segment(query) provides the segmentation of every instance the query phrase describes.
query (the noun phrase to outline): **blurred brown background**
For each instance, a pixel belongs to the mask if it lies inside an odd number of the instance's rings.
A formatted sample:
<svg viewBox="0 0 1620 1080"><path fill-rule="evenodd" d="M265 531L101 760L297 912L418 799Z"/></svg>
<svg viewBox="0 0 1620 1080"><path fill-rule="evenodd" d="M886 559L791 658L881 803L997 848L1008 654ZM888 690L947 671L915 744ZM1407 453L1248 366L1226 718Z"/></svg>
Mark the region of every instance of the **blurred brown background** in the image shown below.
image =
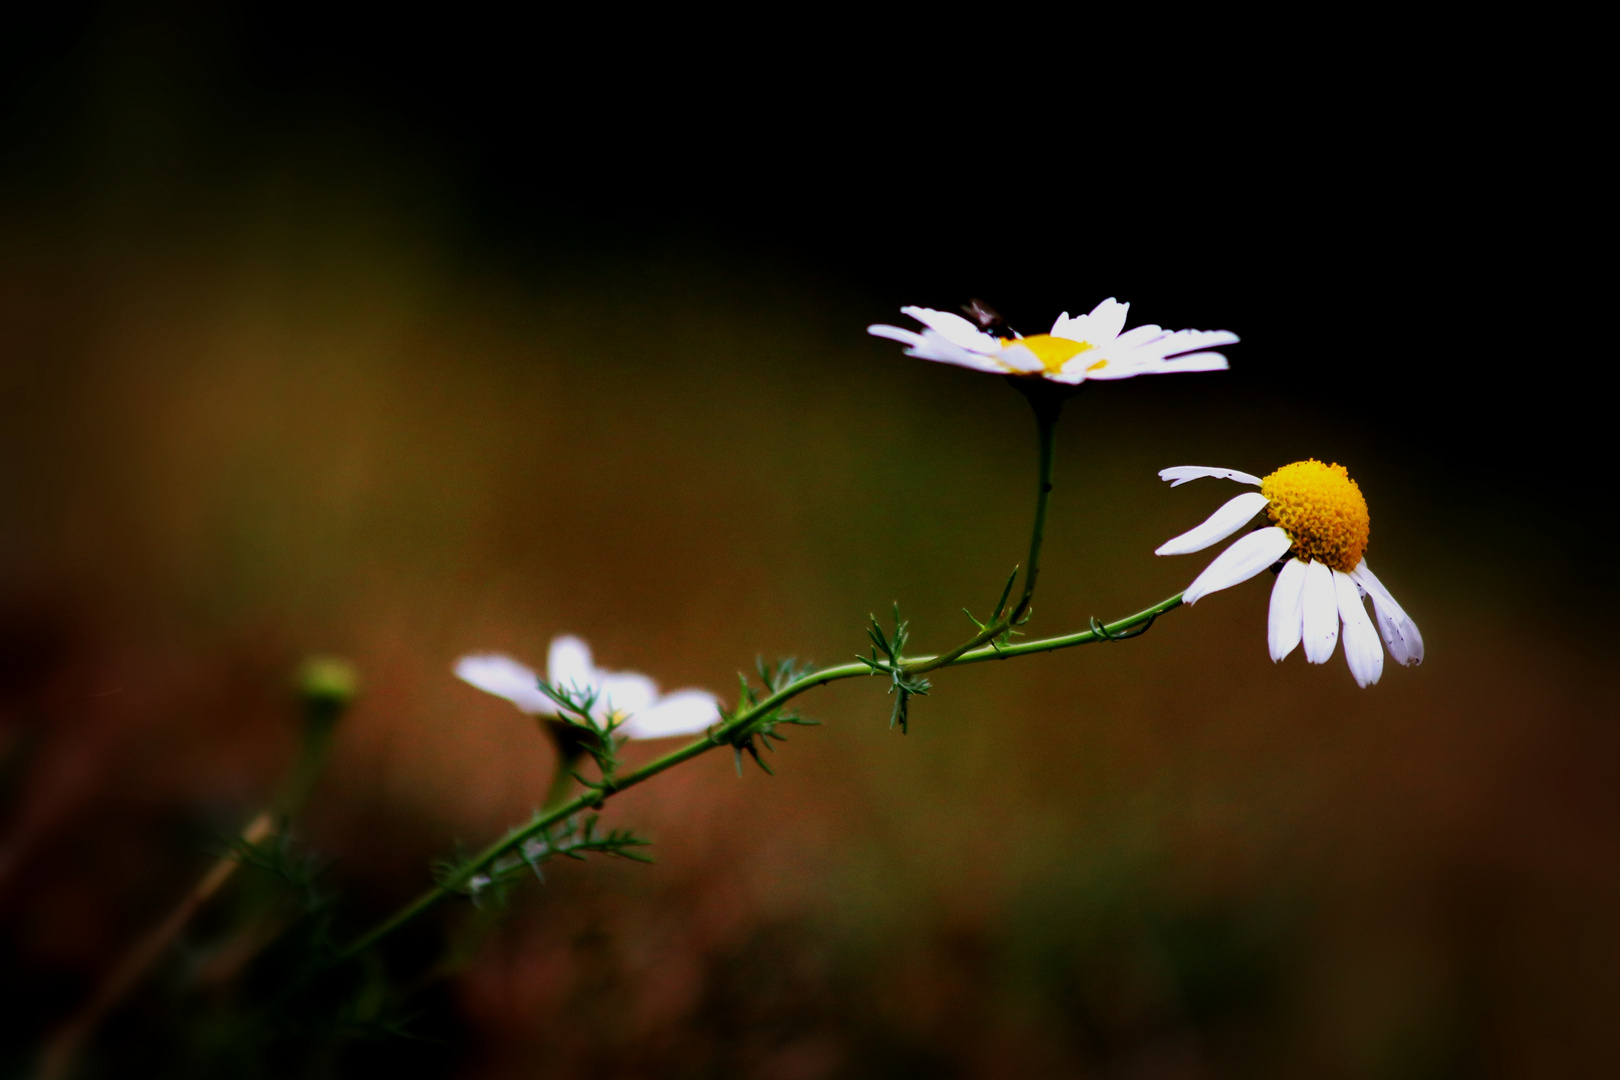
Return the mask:
<svg viewBox="0 0 1620 1080"><path fill-rule="evenodd" d="M311 652L351 657L366 681L304 827L357 927L425 886L428 862L526 816L549 780L548 748L516 710L451 678L459 653L497 648L540 664L552 634L580 633L606 665L731 695L757 653L842 662L862 645L862 618L900 599L922 649L959 639L1024 551L1034 457L1028 410L999 381L914 360L862 331L906 301L948 307L979 294L1027 328L1115 293L1133 302L1133 321L1235 329L1234 372L1088 386L1064 418L1036 633L1123 615L1184 586L1204 561L1150 555L1232 493L1211 480L1170 491L1153 474L1166 464L1209 463L1261 472L1307 455L1348 464L1374 512L1370 562L1424 630L1430 659L1360 692L1344 667L1267 659L1260 581L1175 613L1140 641L942 673L902 738L875 683L847 682L803 699L823 727L794 734L767 777L715 753L610 803L605 820L650 834L658 865L568 864L519 894L512 916L468 967L424 1005L427 1042L362 1051L339 1070L478 1077L535 1076L1598 1076L1612 1072L1620 864L1613 684L1590 478L1572 464L1595 437L1578 355L1551 379L1553 328L1543 257L1478 263L1514 226L1478 235L1464 206L1434 211L1420 194L1468 171L1463 134L1376 192L1321 170L1278 193L1279 166L1314 154L1300 138L1262 160L1263 131L1224 132L1227 178L1199 185L1162 145L1144 166L1138 125L1055 142L1059 177L919 164L919 149L959 136L1004 157L1048 117L1002 100L969 118L954 100L907 98L915 124L816 98L785 77L759 116L723 116L703 75L625 105L545 93L593 70L515 67L484 25L373 42L354 24L248 9L230 17L93 10L38 18L10 64L0 248L0 954L8 989L2 1065L22 1076L41 1032L73 1009L117 951L168 909L290 765L297 737L287 673ZM146 1023L134 1005L91 1065L115 1076ZM1099 178L1093 148L1117 137L1136 173Z"/></svg>

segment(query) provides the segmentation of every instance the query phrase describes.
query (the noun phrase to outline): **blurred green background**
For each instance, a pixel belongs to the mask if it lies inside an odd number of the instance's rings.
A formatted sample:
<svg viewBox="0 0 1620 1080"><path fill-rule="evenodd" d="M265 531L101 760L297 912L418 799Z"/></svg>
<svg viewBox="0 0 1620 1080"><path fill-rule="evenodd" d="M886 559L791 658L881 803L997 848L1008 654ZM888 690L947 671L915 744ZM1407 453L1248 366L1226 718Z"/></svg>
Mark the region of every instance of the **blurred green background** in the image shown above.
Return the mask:
<svg viewBox="0 0 1620 1080"><path fill-rule="evenodd" d="M658 865L566 864L518 894L513 913L461 974L422 998L417 1042L352 1045L320 1065L347 1075L840 1077L1595 1076L1620 1068L1614 1041L1620 824L1606 585L1581 452L1598 405L1580 382L1512 384L1493 346L1535 353L1546 311L1506 307L1476 283L1470 232L1406 247L1344 242L1373 217L1393 243L1436 221L1409 192L1358 204L1341 173L1282 196L1260 184L1260 161L1194 205L1131 178L1086 181L1084 146L1058 183L920 167L916 154L948 124L898 124L876 150L858 129L881 109L782 105L793 147L745 122L729 130L702 95L635 108L571 99L534 112L456 81L481 65L476 51L434 70L415 54L266 9L228 17L98 10L40 18L11 58L0 230L0 955L14 997L0 1022L0 1065L22 1076L42 1032L72 1011L117 952L167 911L290 766L297 739L287 675L310 652L349 656L366 681L303 827L356 927L423 888L429 861L526 817L549 781L550 753L527 719L450 676L461 652L501 649L540 665L553 634L582 634L604 665L730 696L757 654L842 662L863 644L862 619L899 599L923 650L957 641L1024 553L1035 453L1026 405L997 380L912 359L862 331L906 301L947 308L980 294L1026 328L1118 293L1133 320L1237 330L1232 372L1087 386L1060 426L1055 495L1033 633L1060 633L1135 610L1186 585L1204 561L1150 554L1232 494L1212 480L1169 491L1156 469L1197 462L1261 472L1308 455L1347 464L1372 506L1371 563L1425 632L1430 659L1359 691L1344 666L1268 661L1261 581L1174 613L1141 640L941 673L901 738L876 684L846 682L803 699L823 727L794 734L770 778L715 753L610 803L604 820L651 835ZM154 989L113 1017L88 1062L89 1076L161 1060L163 1016L187 1005ZM511 142L552 154L526 174ZM983 134L987 158L1015 133Z"/></svg>

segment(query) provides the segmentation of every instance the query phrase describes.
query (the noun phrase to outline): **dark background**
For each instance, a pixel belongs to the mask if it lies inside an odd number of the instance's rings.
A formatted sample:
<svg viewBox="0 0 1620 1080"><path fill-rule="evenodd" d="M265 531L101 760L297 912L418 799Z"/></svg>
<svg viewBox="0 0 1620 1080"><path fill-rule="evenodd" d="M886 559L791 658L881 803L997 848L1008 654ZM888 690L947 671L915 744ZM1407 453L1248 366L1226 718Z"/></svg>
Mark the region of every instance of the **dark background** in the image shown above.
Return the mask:
<svg viewBox="0 0 1620 1080"><path fill-rule="evenodd" d="M623 802L662 845L656 872L588 866L529 896L507 932L428 1012L435 1048L388 1061L429 1074L816 1075L888 1075L1575 1075L1612 1065L1616 804L1607 627L1604 326L1583 68L1559 35L1356 15L1109 25L1090 10L1054 21L789 9L723 19L690 12L382 15L249 4L228 9L59 8L16 15L0 47L3 260L5 812L0 880L9 984L42 988L7 1021L8 1068L195 874L209 835L239 825L288 759L283 673L312 650L354 655L369 687L308 826L361 917L383 913L422 884L425 860L520 817L545 779L545 753L502 711L444 676L459 651L504 647L537 660L553 632L586 633L606 664L718 689L758 650L845 656L867 611L900 596L936 645L1019 555L1029 463L1019 402L996 382L908 360L860 331L906 305L988 300L1025 333L1116 294L1139 321L1238 331L1229 373L1092 386L1064 421L1046 629L1129 610L1183 585L1192 570L1143 558L1214 505L1219 491L1155 489L1157 467L1200 461L1261 471L1306 455L1347 463L1374 506L1373 560L1430 638L1431 661L1360 693L1342 668L1264 662L1262 589L1185 613L1126 652L952 677L929 732L889 739L875 694L835 692L775 788L729 783L723 761ZM111 1027L97 1068L132 1059L162 1005Z"/></svg>

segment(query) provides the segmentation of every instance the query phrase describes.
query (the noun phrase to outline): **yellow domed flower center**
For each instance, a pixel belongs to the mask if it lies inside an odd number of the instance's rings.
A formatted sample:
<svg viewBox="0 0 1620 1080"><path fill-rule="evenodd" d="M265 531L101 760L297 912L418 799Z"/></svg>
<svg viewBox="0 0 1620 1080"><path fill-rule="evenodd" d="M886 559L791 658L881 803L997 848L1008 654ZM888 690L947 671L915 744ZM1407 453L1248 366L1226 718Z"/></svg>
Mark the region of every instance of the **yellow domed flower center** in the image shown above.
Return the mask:
<svg viewBox="0 0 1620 1080"><path fill-rule="evenodd" d="M1002 347L1023 346L1040 360L1048 374L1059 374L1070 359L1095 347L1092 343L1053 336L1048 334L1039 334L1028 337L1000 339Z"/></svg>
<svg viewBox="0 0 1620 1080"><path fill-rule="evenodd" d="M1349 478L1346 468L1336 464L1328 465L1312 459L1283 466L1261 480L1261 491L1269 501L1267 515L1293 539L1293 554L1307 561L1319 561L1331 568L1348 573L1359 565L1369 539L1370 519L1367 504L1356 482Z"/></svg>

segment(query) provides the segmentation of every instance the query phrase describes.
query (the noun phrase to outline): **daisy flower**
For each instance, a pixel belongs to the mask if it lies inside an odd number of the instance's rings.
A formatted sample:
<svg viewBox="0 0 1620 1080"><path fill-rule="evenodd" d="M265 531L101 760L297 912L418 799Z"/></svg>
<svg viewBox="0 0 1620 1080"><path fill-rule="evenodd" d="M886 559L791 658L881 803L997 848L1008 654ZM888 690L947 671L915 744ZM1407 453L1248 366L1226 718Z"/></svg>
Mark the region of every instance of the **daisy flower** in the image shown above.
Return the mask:
<svg viewBox="0 0 1620 1080"><path fill-rule="evenodd" d="M595 667L589 646L576 636L559 636L550 643L546 681L556 689L596 698L590 714L600 724L616 713L623 722L617 731L631 738L647 739L700 733L721 718L715 696L703 690L684 690L661 696L654 680L634 672L611 672ZM539 688L539 677L529 667L505 655L488 653L463 655L455 664L455 675L475 687L508 700L527 714L553 717L560 714L556 703Z"/></svg>
<svg viewBox="0 0 1620 1080"><path fill-rule="evenodd" d="M1227 331L1167 330L1150 324L1123 331L1129 306L1109 297L1087 314L1071 318L1065 311L1046 334L1001 337L982 331L974 322L953 313L913 306L900 309L926 327L922 332L881 324L867 327L870 334L904 343L907 355L1004 375L1032 375L1073 386L1089 379L1123 379L1142 374L1223 370L1228 367L1225 357L1209 348L1238 342L1238 336Z"/></svg>
<svg viewBox="0 0 1620 1080"><path fill-rule="evenodd" d="M1162 469L1158 476L1176 486L1201 477L1225 478L1261 489L1232 498L1198 526L1157 548L1158 556L1199 552L1235 533L1264 508L1272 525L1248 533L1216 557L1185 591L1182 601L1190 605L1208 594L1245 581L1284 559L1271 592L1267 641L1273 661L1280 661L1302 642L1307 661L1324 664L1333 653L1342 627L1347 664L1360 687L1378 682L1384 663L1379 633L1393 658L1405 666L1422 661L1425 647L1417 627L1369 568L1363 556L1369 537L1370 520L1366 500L1344 467L1311 460L1287 464L1262 479L1236 470L1189 466ZM1363 595L1372 597L1378 628L1376 632L1363 603Z"/></svg>

